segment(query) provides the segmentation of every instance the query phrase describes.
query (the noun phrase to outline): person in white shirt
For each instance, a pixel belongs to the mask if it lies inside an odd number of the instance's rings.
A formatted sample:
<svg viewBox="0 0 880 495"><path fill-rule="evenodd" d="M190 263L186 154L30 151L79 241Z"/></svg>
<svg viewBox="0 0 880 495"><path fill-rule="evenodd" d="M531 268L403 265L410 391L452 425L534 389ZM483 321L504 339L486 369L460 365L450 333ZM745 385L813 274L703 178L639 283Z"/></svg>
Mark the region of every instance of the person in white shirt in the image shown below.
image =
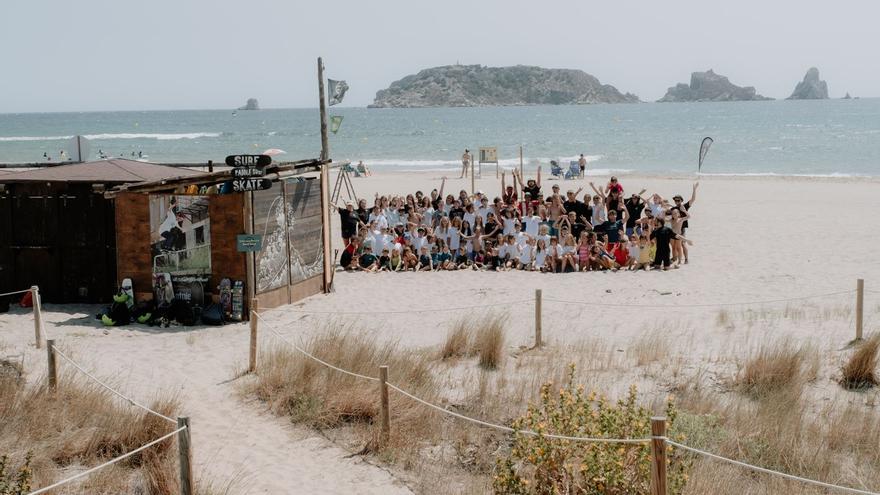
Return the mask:
<svg viewBox="0 0 880 495"><path fill-rule="evenodd" d="M503 227L502 234L506 235L515 233L514 227L517 223L517 221L512 210L506 209L502 214Z"/></svg>
<svg viewBox="0 0 880 495"><path fill-rule="evenodd" d="M456 217L452 222L446 233L446 243L449 247L450 253L457 253L460 247L461 233L461 228L462 222L460 218Z"/></svg>
<svg viewBox="0 0 880 495"><path fill-rule="evenodd" d="M547 250L546 245L543 239L537 239L536 243L534 259L533 270L545 271L545 263L547 256Z"/></svg>
<svg viewBox="0 0 880 495"><path fill-rule="evenodd" d="M537 215L534 208L530 208L530 215L521 219L525 226L524 231L532 237L536 237L539 232L539 228L542 223L541 217Z"/></svg>
<svg viewBox="0 0 880 495"><path fill-rule="evenodd" d="M521 246L518 260L519 262L519 269L524 270L533 270L534 242L535 242L533 238L528 238L526 245Z"/></svg>
<svg viewBox="0 0 880 495"><path fill-rule="evenodd" d="M389 223L387 218L378 206L374 206L370 215L369 219L369 223L375 222L379 229L383 229L388 227ZM376 252L375 248L372 252Z"/></svg>

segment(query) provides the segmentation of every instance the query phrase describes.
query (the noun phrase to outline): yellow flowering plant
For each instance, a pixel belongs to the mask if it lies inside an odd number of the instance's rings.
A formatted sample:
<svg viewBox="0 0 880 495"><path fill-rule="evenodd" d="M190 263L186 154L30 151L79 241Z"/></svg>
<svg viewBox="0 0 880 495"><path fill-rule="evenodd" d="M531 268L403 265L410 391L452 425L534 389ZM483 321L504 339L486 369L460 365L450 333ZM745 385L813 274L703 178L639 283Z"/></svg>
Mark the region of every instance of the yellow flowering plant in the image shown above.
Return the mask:
<svg viewBox="0 0 880 495"><path fill-rule="evenodd" d="M583 387L574 385L575 366L570 364L567 382L556 392L550 382L542 386L539 403L530 405L525 415L515 420L513 426L516 430L509 453L497 460L493 489L498 494L546 494L633 495L650 494L651 472L651 452L649 443L631 444L591 442L548 438L547 434L575 437L631 439L649 438L651 412L638 404L636 386L631 386L626 397L614 402L594 393L586 394ZM679 451L667 452L668 492L673 495L681 493L686 481L689 464ZM675 438L673 426L678 412L670 398L666 409L668 434ZM535 431L540 435L524 435L519 431Z"/></svg>

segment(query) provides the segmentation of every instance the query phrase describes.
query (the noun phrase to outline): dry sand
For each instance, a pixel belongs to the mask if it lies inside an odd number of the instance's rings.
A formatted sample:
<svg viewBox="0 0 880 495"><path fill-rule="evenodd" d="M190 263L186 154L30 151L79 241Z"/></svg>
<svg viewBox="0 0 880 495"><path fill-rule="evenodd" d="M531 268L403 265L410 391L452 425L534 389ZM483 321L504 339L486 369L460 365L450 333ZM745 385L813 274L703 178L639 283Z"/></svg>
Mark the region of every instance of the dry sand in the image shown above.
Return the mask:
<svg viewBox="0 0 880 495"><path fill-rule="evenodd" d="M544 291L544 340L564 358L566 345L601 341L603 351L626 357L633 348L658 337L683 374L705 372L719 380L735 367L735 359L763 342L785 336L816 345L824 353L819 378L809 386L811 395L829 401L868 403L877 399L877 391L855 396L842 391L833 382L847 342L853 338L853 293L785 303L729 307L722 313L719 307L647 308L626 305L708 305L792 298L854 290L856 278L865 278L868 290L880 291L880 261L876 252L880 237L873 220L880 184L875 180L820 180L785 178L702 178L688 236L694 241L689 266L665 273L583 273L565 274L464 272L391 274L335 273L335 293L315 296L294 306L269 312L265 318L292 338L306 338L330 319L355 322L361 330L415 348L442 345L449 322L475 310L419 312L430 309L473 306L510 313L507 343L511 353L532 343L535 288ZM159 390L176 392L192 422L197 476L221 486L231 481L236 493L406 493L410 490L387 471L355 457L318 434L266 413L261 406L238 399L234 379L246 363L248 334L246 324L218 328L156 329L138 325L105 329L90 317L97 308L45 305L46 335L82 364L140 401L147 401ZM0 356L23 354L29 380L38 381L45 372L45 351L34 349L31 314L16 308L12 313L0 315ZM439 187L438 173L381 174L353 181L360 195L371 198L373 194L402 194ZM691 178L620 177L627 193L646 187L650 193L690 195ZM621 386L637 381L649 394L664 395L667 390L634 366L617 367ZM880 292L866 294L866 329L873 332L880 321ZM500 191L499 181L478 179L476 186L493 196ZM445 191L455 195L471 181L450 180ZM559 181L563 191L588 186L582 181ZM263 345L280 345L264 332ZM545 192L554 181L544 180ZM341 247L334 233L334 247Z"/></svg>

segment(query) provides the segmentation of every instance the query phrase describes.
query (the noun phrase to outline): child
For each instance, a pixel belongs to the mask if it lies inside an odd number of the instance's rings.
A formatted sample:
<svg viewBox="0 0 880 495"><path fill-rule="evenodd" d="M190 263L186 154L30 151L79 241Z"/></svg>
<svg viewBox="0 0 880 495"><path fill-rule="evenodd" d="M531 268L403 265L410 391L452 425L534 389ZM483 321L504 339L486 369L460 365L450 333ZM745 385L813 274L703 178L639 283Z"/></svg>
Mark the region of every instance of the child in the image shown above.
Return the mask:
<svg viewBox="0 0 880 495"><path fill-rule="evenodd" d="M511 268L516 266L516 262L519 252L515 243L515 236L512 234L508 234L505 239L505 244L503 244L499 250L498 255L499 259L505 268Z"/></svg>
<svg viewBox="0 0 880 495"><path fill-rule="evenodd" d="M486 265L486 256L485 252L482 247L478 247L476 252L474 253L473 264L473 270L483 270Z"/></svg>
<svg viewBox="0 0 880 495"><path fill-rule="evenodd" d="M458 254L455 259L455 265L456 269L465 269L469 267L472 263L471 259L468 256L466 247L462 245L459 249Z"/></svg>
<svg viewBox="0 0 880 495"><path fill-rule="evenodd" d="M577 252L576 254L577 247L574 238L569 233L565 238L561 251L561 272L565 274L566 267L570 266L573 271L577 271Z"/></svg>
<svg viewBox="0 0 880 495"><path fill-rule="evenodd" d="M579 243L577 247L578 267L580 271L588 271L590 264L590 256L591 246L589 242L589 237L585 233L581 235Z"/></svg>
<svg viewBox="0 0 880 495"><path fill-rule="evenodd" d="M431 257L428 252L428 247L424 245L421 249L421 253L419 257L419 266L418 271L430 271L434 269L433 261Z"/></svg>
<svg viewBox="0 0 880 495"><path fill-rule="evenodd" d="M535 255L533 269L538 271L545 272L546 270L545 262L547 258L547 248L544 239L540 238L536 241Z"/></svg>
<svg viewBox="0 0 880 495"><path fill-rule="evenodd" d="M452 255L447 244L443 243L441 246L440 251L437 255L435 266L435 270L454 270L455 266L453 262Z"/></svg>
<svg viewBox="0 0 880 495"><path fill-rule="evenodd" d="M402 271L404 267L403 260L401 256L401 252L399 247L395 247L392 251L391 255L388 262L388 267L390 271L397 272Z"/></svg>
<svg viewBox="0 0 880 495"><path fill-rule="evenodd" d="M372 250L370 246L364 247L364 253L360 257L358 261L358 269L363 270L361 271L375 272L379 269L378 258L372 254Z"/></svg>
<svg viewBox="0 0 880 495"><path fill-rule="evenodd" d="M403 259L404 267L404 271L417 271L419 267L419 260L418 258L409 246L404 248Z"/></svg>
<svg viewBox="0 0 880 495"><path fill-rule="evenodd" d="M621 267L628 267L630 263L629 256L629 242L628 238L624 235L616 245L612 253L614 257L614 261Z"/></svg>
<svg viewBox="0 0 880 495"><path fill-rule="evenodd" d="M519 269L524 270L533 271L533 253L535 241L533 238L529 238L524 246L521 247L518 259Z"/></svg>
<svg viewBox="0 0 880 495"><path fill-rule="evenodd" d="M635 265L639 262L640 252L640 248L638 238L636 235L632 235L629 237L629 241L627 245L628 253L628 262L625 268L634 269Z"/></svg>
<svg viewBox="0 0 880 495"><path fill-rule="evenodd" d="M654 257L648 241L648 236L644 234L639 236L639 252L637 261L634 264L631 269L634 270L644 269L646 271L650 270Z"/></svg>
<svg viewBox="0 0 880 495"><path fill-rule="evenodd" d="M550 237L550 241L545 262L546 271L556 273L561 255L561 249L558 243L558 237L553 236Z"/></svg>
<svg viewBox="0 0 880 495"><path fill-rule="evenodd" d="M390 256L389 249L387 247L383 248L383 249L378 261L379 265L379 271L391 271L390 262Z"/></svg>

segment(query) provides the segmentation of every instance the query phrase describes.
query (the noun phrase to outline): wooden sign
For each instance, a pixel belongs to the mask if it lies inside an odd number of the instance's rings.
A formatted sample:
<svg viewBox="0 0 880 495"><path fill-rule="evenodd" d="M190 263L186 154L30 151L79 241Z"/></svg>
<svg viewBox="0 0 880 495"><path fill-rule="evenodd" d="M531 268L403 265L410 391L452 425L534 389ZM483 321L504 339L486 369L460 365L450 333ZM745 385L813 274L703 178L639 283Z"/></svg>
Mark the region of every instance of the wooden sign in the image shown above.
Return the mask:
<svg viewBox="0 0 880 495"><path fill-rule="evenodd" d="M250 178L246 179L235 179L231 181L234 192L240 192L261 190L270 189L272 186L272 181L268 179L255 179Z"/></svg>
<svg viewBox="0 0 880 495"><path fill-rule="evenodd" d="M231 155L226 157L225 161L228 166L233 167L246 167L250 168L257 167L264 167L271 164L271 157L267 155Z"/></svg>
<svg viewBox="0 0 880 495"><path fill-rule="evenodd" d="M245 167L239 168L233 168L232 173L233 177L240 178L260 178L265 176L265 168Z"/></svg>

